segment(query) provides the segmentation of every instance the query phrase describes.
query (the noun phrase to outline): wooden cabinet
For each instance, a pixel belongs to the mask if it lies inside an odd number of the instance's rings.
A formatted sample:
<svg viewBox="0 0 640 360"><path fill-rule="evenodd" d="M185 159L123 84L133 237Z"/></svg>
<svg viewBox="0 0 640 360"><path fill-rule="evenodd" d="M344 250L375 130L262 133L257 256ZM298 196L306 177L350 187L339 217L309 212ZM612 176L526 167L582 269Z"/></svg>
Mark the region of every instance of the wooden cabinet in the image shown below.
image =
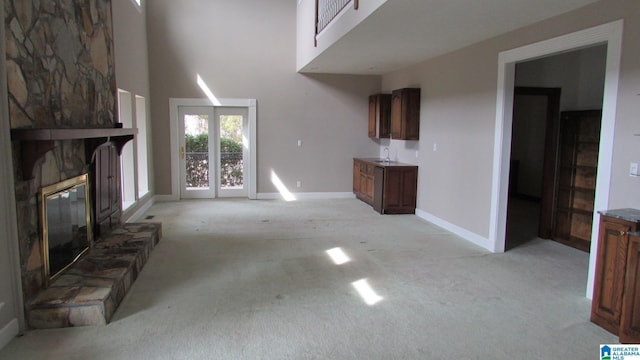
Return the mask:
<svg viewBox="0 0 640 360"><path fill-rule="evenodd" d="M93 181L95 182L93 197L95 220L94 222L96 235L103 234L120 222L120 215L121 211L120 207L119 168L119 156L116 148L112 143L107 143L96 148L95 153L95 161Z"/></svg>
<svg viewBox="0 0 640 360"><path fill-rule="evenodd" d="M354 159L354 167L353 190L357 197L368 204L373 205L374 199L374 170L375 166L364 161Z"/></svg>
<svg viewBox="0 0 640 360"><path fill-rule="evenodd" d="M598 163L599 143L601 123L601 110L590 110L586 111L569 111L561 113L557 163L556 201L554 210L555 218L553 230L553 240L566 244L584 251L589 251L592 228L592 223L595 199L596 176Z"/></svg>
<svg viewBox="0 0 640 360"><path fill-rule="evenodd" d="M369 96L369 110L368 133L369 138L389 138L390 134L391 101L391 94L377 94Z"/></svg>
<svg viewBox="0 0 640 360"><path fill-rule="evenodd" d="M620 343L631 343L636 344L640 343L640 233L630 233L629 238L628 252L623 301L622 306L621 323L619 337Z"/></svg>
<svg viewBox="0 0 640 360"><path fill-rule="evenodd" d="M384 193L383 197L384 201L383 207L386 209L385 213L397 213L401 214L408 213L415 213L416 201L417 179L417 167L395 167L387 170L384 175Z"/></svg>
<svg viewBox="0 0 640 360"><path fill-rule="evenodd" d="M640 239L632 234L640 229L640 211L631 209L610 210L601 214L598 247L591 314L591 321L619 336L621 341L626 342L640 340L640 297L638 279L640 269L638 262L640 255Z"/></svg>
<svg viewBox="0 0 640 360"><path fill-rule="evenodd" d="M420 106L420 88L405 88L392 91L391 99L391 138L399 140L419 140Z"/></svg>
<svg viewBox="0 0 640 360"><path fill-rule="evenodd" d="M415 213L417 187L417 166L393 162L387 163L377 159L361 159L355 158L354 162L353 185L354 192L357 198L372 206L376 211L382 214L411 214Z"/></svg>

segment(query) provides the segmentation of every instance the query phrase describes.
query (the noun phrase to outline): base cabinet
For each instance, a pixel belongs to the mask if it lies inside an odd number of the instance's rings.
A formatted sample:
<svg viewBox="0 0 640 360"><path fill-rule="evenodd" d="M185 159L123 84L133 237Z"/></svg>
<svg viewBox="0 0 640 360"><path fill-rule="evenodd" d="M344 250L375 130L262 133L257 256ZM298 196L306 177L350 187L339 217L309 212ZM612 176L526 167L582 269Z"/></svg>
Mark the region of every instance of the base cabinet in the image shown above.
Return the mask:
<svg viewBox="0 0 640 360"><path fill-rule="evenodd" d="M636 232L640 229L640 211L632 209L610 210L601 214L593 298L591 312L591 321L619 336L622 343L640 342L640 285L638 281L640 277L640 238Z"/></svg>
<svg viewBox="0 0 640 360"><path fill-rule="evenodd" d="M95 165L93 168L93 178L94 184L92 198L94 206L94 234L97 236L108 232L114 227L120 223L121 210L120 205L119 166L119 157L115 146L109 142L95 149Z"/></svg>
<svg viewBox="0 0 640 360"><path fill-rule="evenodd" d="M628 251L623 301L622 306L621 321L619 337L621 343L640 344L640 234L636 233L630 233Z"/></svg>
<svg viewBox="0 0 640 360"><path fill-rule="evenodd" d="M417 166L392 162L388 163L375 159L360 159L356 158L354 161L354 167L353 190L357 198L372 206L378 212L382 214L415 214L417 186Z"/></svg>

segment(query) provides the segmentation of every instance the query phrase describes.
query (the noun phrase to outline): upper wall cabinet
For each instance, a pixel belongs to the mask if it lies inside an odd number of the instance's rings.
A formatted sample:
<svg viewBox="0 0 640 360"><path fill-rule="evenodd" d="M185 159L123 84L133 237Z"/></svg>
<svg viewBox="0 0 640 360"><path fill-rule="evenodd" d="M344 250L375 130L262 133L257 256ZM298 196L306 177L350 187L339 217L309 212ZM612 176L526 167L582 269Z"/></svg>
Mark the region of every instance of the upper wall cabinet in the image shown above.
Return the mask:
<svg viewBox="0 0 640 360"><path fill-rule="evenodd" d="M369 96L369 111L368 134L369 138L389 138L390 134L391 97L391 94L378 94Z"/></svg>
<svg viewBox="0 0 640 360"><path fill-rule="evenodd" d="M392 91L391 114L391 138L398 140L419 140L420 103L420 88L405 88Z"/></svg>

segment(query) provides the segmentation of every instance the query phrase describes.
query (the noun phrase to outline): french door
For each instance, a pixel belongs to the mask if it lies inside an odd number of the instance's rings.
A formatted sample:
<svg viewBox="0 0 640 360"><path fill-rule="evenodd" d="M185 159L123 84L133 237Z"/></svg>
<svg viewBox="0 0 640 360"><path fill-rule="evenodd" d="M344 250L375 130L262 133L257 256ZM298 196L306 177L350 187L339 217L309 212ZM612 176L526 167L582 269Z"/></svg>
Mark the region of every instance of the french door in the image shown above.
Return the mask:
<svg viewBox="0 0 640 360"><path fill-rule="evenodd" d="M181 198L247 197L248 192L244 182L246 161L248 157L247 145L248 113L247 108L239 107L186 106L178 106L179 124L179 142L180 160Z"/></svg>

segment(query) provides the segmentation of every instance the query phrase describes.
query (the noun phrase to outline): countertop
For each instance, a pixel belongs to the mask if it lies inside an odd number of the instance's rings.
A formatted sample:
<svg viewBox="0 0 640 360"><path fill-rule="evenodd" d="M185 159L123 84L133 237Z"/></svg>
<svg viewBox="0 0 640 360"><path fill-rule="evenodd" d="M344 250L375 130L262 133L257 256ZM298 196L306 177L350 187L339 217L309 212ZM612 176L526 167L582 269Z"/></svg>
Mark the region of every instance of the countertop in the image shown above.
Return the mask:
<svg viewBox="0 0 640 360"><path fill-rule="evenodd" d="M627 221L634 222L640 222L640 210L636 209L628 208L624 208L622 209L614 209L610 210L598 211L598 213L604 216L607 216Z"/></svg>
<svg viewBox="0 0 640 360"><path fill-rule="evenodd" d="M353 159L369 163L375 166L382 167L417 167L417 165L404 163L393 161L387 162L385 159L381 158L355 158Z"/></svg>

